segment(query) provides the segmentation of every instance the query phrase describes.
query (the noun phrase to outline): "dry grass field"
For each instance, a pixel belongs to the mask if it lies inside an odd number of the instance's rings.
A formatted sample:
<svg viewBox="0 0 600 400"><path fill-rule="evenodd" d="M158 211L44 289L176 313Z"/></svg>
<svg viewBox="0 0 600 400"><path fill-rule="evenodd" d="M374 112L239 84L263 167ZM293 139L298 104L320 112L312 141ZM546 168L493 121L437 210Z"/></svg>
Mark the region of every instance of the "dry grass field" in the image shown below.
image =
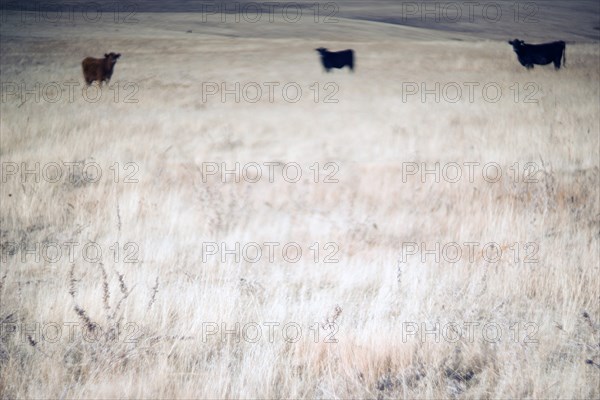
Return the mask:
<svg viewBox="0 0 600 400"><path fill-rule="evenodd" d="M294 24L276 16L274 23L220 22L217 14L203 22L199 13L135 13L132 20L115 22L107 11L101 21L51 21L39 12L3 11L0 33L1 120L0 297L0 399L17 398L600 398L600 48L589 23L600 15L592 2L573 2L573 11L539 5L548 18L530 26L532 41L567 39L567 67L556 72L552 66L523 69L506 40L530 37L524 24L478 22L468 30L383 23L397 8L372 16L361 2L340 3L336 24L306 17ZM109 86L84 90L81 59L113 51L122 53ZM357 69L324 73L314 48L355 49Z"/></svg>

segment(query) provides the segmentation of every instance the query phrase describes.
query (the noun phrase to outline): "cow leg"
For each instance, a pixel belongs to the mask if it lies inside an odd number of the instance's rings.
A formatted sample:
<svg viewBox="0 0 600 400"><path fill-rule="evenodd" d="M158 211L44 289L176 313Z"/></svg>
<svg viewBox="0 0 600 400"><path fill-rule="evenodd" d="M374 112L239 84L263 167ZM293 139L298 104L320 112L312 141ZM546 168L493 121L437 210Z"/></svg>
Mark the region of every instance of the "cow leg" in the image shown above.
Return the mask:
<svg viewBox="0 0 600 400"><path fill-rule="evenodd" d="M527 64L526 67L528 70L534 69L534 65L532 64Z"/></svg>
<svg viewBox="0 0 600 400"><path fill-rule="evenodd" d="M561 67L561 61L560 59L556 59L554 62L555 70L559 70Z"/></svg>

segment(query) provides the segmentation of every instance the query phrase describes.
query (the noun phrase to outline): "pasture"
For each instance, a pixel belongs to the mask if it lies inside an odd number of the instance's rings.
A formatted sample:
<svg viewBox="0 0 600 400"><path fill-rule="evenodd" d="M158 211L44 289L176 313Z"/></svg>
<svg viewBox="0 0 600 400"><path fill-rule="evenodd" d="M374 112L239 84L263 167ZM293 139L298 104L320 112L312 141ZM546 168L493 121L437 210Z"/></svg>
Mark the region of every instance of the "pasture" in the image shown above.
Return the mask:
<svg viewBox="0 0 600 400"><path fill-rule="evenodd" d="M528 39L524 27L475 25L472 31L385 23L374 17L367 21L361 2L348 2L336 24L305 18L293 24L277 18L273 23L202 21L197 13L138 13L127 23L108 18L96 23L78 19L62 23L3 9L0 56L2 91L0 119L2 177L0 219L0 398L599 398L600 91L598 41L589 37L590 26L556 22L565 10L554 8L552 40L567 40L567 68L541 67L528 71L519 64L507 39ZM109 85L85 87L80 61L112 52L121 53ZM323 71L317 48L354 49L356 70ZM532 25L532 41L545 39L542 25Z"/></svg>

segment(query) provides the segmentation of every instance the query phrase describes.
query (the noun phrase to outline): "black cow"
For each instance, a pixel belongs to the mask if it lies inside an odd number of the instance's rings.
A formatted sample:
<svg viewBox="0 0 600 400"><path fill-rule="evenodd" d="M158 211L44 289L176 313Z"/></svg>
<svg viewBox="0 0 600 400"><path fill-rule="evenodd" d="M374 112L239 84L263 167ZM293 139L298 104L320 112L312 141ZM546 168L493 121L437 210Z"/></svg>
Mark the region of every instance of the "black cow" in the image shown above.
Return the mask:
<svg viewBox="0 0 600 400"><path fill-rule="evenodd" d="M528 69L534 69L534 64L543 65L554 63L555 69L560 69L561 65L561 59L564 66L566 66L566 43L563 41L558 41L550 43L540 44L535 45L531 44L527 44L524 41L517 39L507 42L512 45L520 63Z"/></svg>
<svg viewBox="0 0 600 400"><path fill-rule="evenodd" d="M93 81L98 81L101 86L103 81L109 82L112 76L117 59L120 57L120 53L112 53L105 54L104 58L98 58L86 57L82 62L82 67L85 81L87 85L91 85Z"/></svg>
<svg viewBox="0 0 600 400"><path fill-rule="evenodd" d="M354 51L350 49L337 52L331 52L324 48L317 48L316 51L320 53L323 66L326 72L330 72L330 69L335 68L340 69L348 65L351 71L354 71Z"/></svg>

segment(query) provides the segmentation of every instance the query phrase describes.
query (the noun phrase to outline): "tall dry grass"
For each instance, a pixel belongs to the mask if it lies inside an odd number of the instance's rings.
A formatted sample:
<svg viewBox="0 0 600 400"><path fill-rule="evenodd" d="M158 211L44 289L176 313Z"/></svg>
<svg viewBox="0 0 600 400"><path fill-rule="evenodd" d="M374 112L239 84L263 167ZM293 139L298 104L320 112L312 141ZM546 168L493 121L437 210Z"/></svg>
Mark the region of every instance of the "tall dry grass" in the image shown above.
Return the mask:
<svg viewBox="0 0 600 400"><path fill-rule="evenodd" d="M188 35L183 15L148 15L136 26L21 27L12 19L2 26L1 82L82 82L79 61L99 49L122 52L112 83L137 83L136 104L105 96L95 104L82 100L36 103L11 96L1 103L2 163L92 161L102 166L103 178L91 184L80 174L56 183L11 177L2 183L1 240L4 259L1 266L0 398L597 398L599 354L598 262L600 230L598 45L578 44L568 46L568 67L558 72L546 67L525 72L505 42L452 41L441 35L347 20L355 35L344 40L340 25L317 33L311 40L277 38L277 26L264 38L227 38L195 26ZM307 94L298 102L201 102L202 82L297 82L307 93L314 82L339 85L338 104L315 103ZM202 162L271 162L297 162L305 168L301 182L226 183L202 176ZM299 263L288 263L278 254L274 262L221 261L213 257L203 263L202 242L299 242L305 251ZM401 262L402 243L471 242L496 242L504 251L501 261L489 264L480 254L472 261L422 263L417 255ZM474 102L402 100L402 83L497 82L504 94L498 103L486 103L479 92ZM499 183L487 183L479 173L473 182L422 182L418 175L402 179L403 163L497 162L505 173ZM58 262L36 261L10 249L10 242L30 245L98 242L104 252L100 263L62 256ZM430 330L437 324L496 323L504 336L491 342L477 329L473 339L406 335L410 323ZM353 47L357 53L357 73L322 74L312 39L333 48ZM339 164L338 183L313 183L309 168L314 162ZM314 262L308 246L333 242L339 246L336 263ZM515 102L509 87L534 82L540 90L535 104ZM515 163L535 162L537 183L517 181L507 173ZM536 263L515 262L510 245L537 243ZM258 323L264 335L255 344L236 333L223 335L222 324L231 329ZM280 329L289 322L300 324L302 335L294 344L285 340ZM138 245L137 263L123 263L126 242ZM126 162L136 163L138 183L124 183ZM115 263L110 245L119 242L122 256ZM117 161L121 166L118 184L109 168ZM280 323L271 341L265 323ZM208 324L217 324L220 333L205 336ZM30 327L37 323L46 328L46 336ZM63 328L57 339L52 323Z"/></svg>

